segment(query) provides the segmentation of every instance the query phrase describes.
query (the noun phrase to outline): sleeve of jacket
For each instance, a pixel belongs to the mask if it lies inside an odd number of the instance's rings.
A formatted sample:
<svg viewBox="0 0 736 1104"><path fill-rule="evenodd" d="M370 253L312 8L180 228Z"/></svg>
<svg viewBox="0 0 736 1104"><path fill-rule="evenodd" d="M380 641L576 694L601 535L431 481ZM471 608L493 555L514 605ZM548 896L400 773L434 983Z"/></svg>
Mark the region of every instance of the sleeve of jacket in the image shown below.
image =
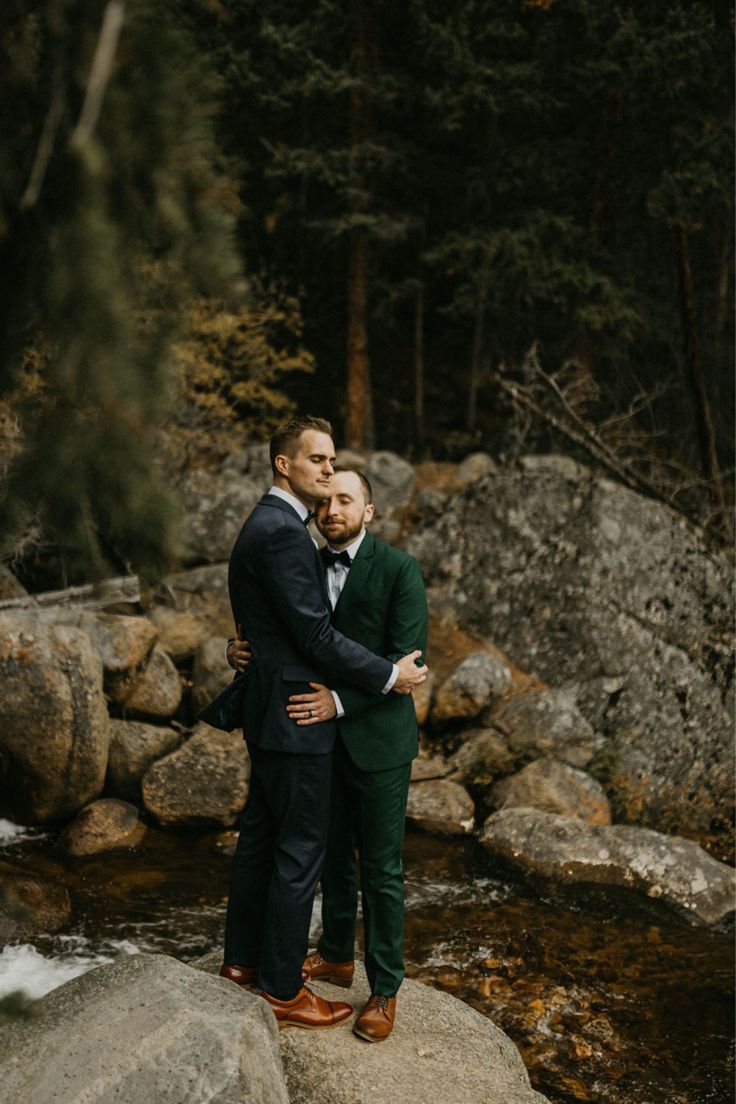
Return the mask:
<svg viewBox="0 0 736 1104"><path fill-rule="evenodd" d="M321 597L320 563L310 536L305 529L292 525L283 525L268 538L263 547L262 576L292 638L310 663L322 671L326 679L360 687L374 695L380 695L393 670L392 662L373 653L335 630L331 625L329 613Z"/></svg>
<svg viewBox="0 0 736 1104"><path fill-rule="evenodd" d="M421 651L423 661L426 655L428 628L428 609L425 589L418 562L413 557L406 560L397 574L392 587L389 604L389 616L386 628L387 656L392 662L417 649ZM340 686L337 690L346 716L352 716L372 707L381 705L385 698L380 699L355 689Z"/></svg>

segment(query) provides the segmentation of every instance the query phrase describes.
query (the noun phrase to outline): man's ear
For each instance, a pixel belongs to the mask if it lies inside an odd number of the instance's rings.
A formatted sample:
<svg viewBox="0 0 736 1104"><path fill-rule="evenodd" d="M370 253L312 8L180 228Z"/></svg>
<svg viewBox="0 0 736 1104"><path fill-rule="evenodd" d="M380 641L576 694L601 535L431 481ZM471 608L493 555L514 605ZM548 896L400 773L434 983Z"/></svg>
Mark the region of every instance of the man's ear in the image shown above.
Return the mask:
<svg viewBox="0 0 736 1104"><path fill-rule="evenodd" d="M286 455L277 455L274 459L274 463L277 473L288 478L289 459Z"/></svg>
<svg viewBox="0 0 736 1104"><path fill-rule="evenodd" d="M373 504L369 504L365 507L364 518L364 524L368 525L372 520L374 516L375 509Z"/></svg>

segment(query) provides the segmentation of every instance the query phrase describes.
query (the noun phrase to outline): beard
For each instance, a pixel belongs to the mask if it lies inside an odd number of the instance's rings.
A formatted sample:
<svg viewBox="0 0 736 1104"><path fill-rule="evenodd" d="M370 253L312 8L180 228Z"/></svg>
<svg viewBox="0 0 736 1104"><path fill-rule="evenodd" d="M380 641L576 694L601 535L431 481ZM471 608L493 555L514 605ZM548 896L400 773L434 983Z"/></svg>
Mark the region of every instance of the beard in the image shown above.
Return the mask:
<svg viewBox="0 0 736 1104"><path fill-rule="evenodd" d="M322 536L330 543L336 544L347 545L351 543L359 536L363 529L364 525L363 520L351 526L348 522L344 527L339 529L335 528L328 534L317 521L317 527Z"/></svg>

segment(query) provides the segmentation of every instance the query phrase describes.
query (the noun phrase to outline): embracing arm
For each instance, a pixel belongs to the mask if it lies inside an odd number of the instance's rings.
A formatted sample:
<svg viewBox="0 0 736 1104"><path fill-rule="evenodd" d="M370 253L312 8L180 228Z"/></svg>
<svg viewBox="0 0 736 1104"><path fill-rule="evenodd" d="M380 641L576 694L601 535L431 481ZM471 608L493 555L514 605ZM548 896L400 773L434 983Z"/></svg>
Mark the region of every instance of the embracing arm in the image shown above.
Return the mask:
<svg viewBox="0 0 736 1104"><path fill-rule="evenodd" d="M418 562L413 558L408 558L402 565L394 581L390 595L388 621L386 628L387 658L392 660L413 650L419 650L425 663L428 628L428 612L426 594ZM346 716L352 716L376 705L381 705L381 700L351 687L339 687L337 692Z"/></svg>

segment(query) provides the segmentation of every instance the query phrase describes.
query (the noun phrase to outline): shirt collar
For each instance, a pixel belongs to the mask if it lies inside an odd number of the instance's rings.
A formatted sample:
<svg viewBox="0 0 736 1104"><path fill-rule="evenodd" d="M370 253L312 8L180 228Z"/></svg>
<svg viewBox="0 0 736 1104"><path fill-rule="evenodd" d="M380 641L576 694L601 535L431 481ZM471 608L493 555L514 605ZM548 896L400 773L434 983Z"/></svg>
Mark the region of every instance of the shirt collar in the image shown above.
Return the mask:
<svg viewBox="0 0 736 1104"><path fill-rule="evenodd" d="M345 549L353 562L361 544L366 536L367 530L364 528L359 536ZM338 551L331 546L328 543L328 547L333 551Z"/></svg>
<svg viewBox="0 0 736 1104"><path fill-rule="evenodd" d="M268 493L281 499L289 504L298 514L301 520L305 521L310 511L298 498L289 492L272 485Z"/></svg>

